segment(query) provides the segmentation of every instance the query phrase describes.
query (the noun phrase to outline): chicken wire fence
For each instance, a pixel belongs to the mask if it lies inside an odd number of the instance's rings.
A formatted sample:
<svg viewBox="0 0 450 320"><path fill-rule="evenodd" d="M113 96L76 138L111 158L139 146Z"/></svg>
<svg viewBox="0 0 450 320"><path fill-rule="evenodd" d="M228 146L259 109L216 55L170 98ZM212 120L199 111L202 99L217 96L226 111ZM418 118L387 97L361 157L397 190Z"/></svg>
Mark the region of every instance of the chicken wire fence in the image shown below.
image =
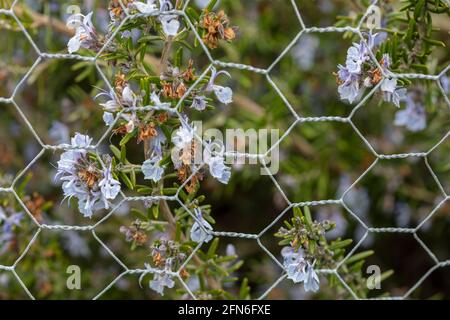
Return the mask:
<svg viewBox="0 0 450 320"><path fill-rule="evenodd" d="M241 238L255 240L260 247L280 268L285 269L275 256L264 246L260 239L272 227L293 207L316 206L333 204L342 206L364 227L365 231L361 239L333 269L320 269L315 271L320 274L333 274L354 299L360 299L339 274L339 269L356 251L370 233L395 233L412 234L418 243L434 261L434 265L402 296L385 297L380 299L406 299L437 269L450 266L450 260L440 261L416 233L450 198L428 161L429 154L444 142L450 136L450 130L445 136L426 152L390 154L381 154L374 149L368 140L355 125L352 120L355 112L363 106L371 96L381 85L381 81L355 106L347 117L335 116L303 117L298 114L271 78L269 74L272 69L295 44L303 34L314 33L337 33L352 32L365 42L361 29L364 22L372 12L372 7L368 8L356 27L306 27L299 9L294 0L290 0L293 9L301 27L297 35L269 67L265 69L243 64L226 62L214 59L190 20L185 11L190 1L187 1L182 10L173 10L166 14L174 14L182 17L198 40L210 62L209 66L187 92L175 108L167 107L162 105L159 107L177 116L183 124L185 120L179 112L178 107L196 84L200 82L214 66L245 70L263 75L281 98L296 120L264 154L233 152L224 152L228 156L258 159L277 189L288 203L288 207L262 231L257 234L208 230L200 223L201 228L208 234L219 237ZM308 122L337 122L349 124L365 145L376 158L372 164L354 181L338 199L328 199L317 201L291 202L286 195L282 187L273 176L267 166L266 161L267 157L290 133L297 124ZM384 227L380 228L369 227L343 200L350 190L381 160L403 159L412 157L423 158L430 175L438 186L444 198L415 228ZM31 299L35 298L16 271L16 266L25 256L43 230L79 231L90 232L96 240L124 270L93 299L98 299L118 281L124 276L135 274L140 275L166 273L178 279L193 300L197 298L179 273L188 264L204 242L200 242L177 271L160 270L156 268L130 269L96 234L96 227L105 221L114 213L115 208L94 225L85 226L75 225L51 225L38 222L28 209L14 188L20 178L47 150L55 150L83 149L66 144L52 145L43 143L41 139L16 100L20 88L40 62L44 59L68 59L92 62L109 89L114 90L98 63L98 58L127 21L139 17L146 16L146 14L131 14L121 2L126 17L100 50L95 57L88 57L76 54L63 54L42 52L16 15L13 9L19 0L15 0L9 9L0 9L0 13L13 18L38 55L35 62L15 87L10 97L0 97L0 103L12 104L42 148L38 154L15 178L9 187L0 187L0 193L12 194L30 217L38 228L23 252L12 265L0 265L0 270L11 272ZM449 64L442 72L436 75L416 73L394 73L381 67L371 50L369 50L369 55L382 73L383 78L423 79L435 82L444 96L446 104L450 109L450 102L439 80L450 68ZM122 199L116 208L126 201L155 201L164 200L177 202L198 222L197 218L179 198L180 192L190 179L187 179L178 189L174 196L127 196L121 192ZM258 299L263 299L288 275L284 272ZM96 145L86 149L96 152L99 145L111 134L112 125L98 141ZM156 106L136 107L140 110L147 110ZM371 3L375 6L378 1ZM154 13L155 17L161 13ZM191 177L197 173L193 172Z"/></svg>

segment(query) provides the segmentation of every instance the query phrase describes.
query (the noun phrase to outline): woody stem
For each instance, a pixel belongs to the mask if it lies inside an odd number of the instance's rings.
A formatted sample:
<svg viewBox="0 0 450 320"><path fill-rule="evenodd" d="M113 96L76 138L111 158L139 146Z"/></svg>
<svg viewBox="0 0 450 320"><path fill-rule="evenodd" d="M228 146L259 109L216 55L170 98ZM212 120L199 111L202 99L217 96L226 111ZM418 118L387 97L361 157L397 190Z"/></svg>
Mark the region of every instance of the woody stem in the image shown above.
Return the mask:
<svg viewBox="0 0 450 320"><path fill-rule="evenodd" d="M162 74L166 73L166 72L168 68L170 52L171 52L173 36L168 36L167 40L165 42L161 58L160 62L161 72Z"/></svg>
<svg viewBox="0 0 450 320"><path fill-rule="evenodd" d="M162 213L165 219L168 223L168 227L171 234L175 235L176 231L176 226L177 222L166 200L160 200L159 205ZM163 74L167 71L172 44L173 37L169 36L166 42L165 42L163 51L160 62L161 74ZM221 288L220 282L217 281L212 277L208 275L205 275L207 281L211 288L216 290ZM145 138L143 142L144 144L144 157L146 161L150 155L151 151L149 149L149 138ZM192 260L197 266L201 266L203 263L198 256L194 255ZM158 184L158 188L161 192L164 184L162 179ZM188 240L186 236L182 231L181 233L181 240L186 241Z"/></svg>

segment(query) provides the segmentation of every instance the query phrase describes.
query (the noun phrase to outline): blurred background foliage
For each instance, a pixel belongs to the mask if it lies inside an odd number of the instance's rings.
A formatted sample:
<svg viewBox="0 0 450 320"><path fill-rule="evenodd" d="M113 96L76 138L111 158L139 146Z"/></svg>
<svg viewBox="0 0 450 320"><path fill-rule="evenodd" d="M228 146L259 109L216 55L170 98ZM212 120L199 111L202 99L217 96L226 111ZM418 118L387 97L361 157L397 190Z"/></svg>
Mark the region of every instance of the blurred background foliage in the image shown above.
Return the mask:
<svg viewBox="0 0 450 320"><path fill-rule="evenodd" d="M238 26L236 42L220 44L212 58L264 68L272 67L269 77L288 100L284 102L266 76L244 70L228 69L232 76L227 85L234 89L234 102L204 114L192 112L191 119L204 121L204 128L280 129L280 136L293 125L295 118L287 103L301 116L348 116L355 106L339 100L334 72L345 60L347 50L358 37L350 33L303 33L284 56L272 64L298 34L302 26L289 0L220 0L217 6L225 10L233 24ZM17 175L41 150L35 134L46 144L64 143L76 132L88 133L98 140L105 131L98 102L93 97L107 87L93 64L67 59L43 59L17 88L17 85L36 61L38 55L13 18L0 13L0 97L10 97L16 89L15 100L36 131L31 132L13 104L0 103L0 186L8 187ZM376 157L350 124L335 122L298 123L279 145L280 169L274 176L290 202L339 198L374 161ZM88 232L43 230L17 268L17 273L36 298L93 298L124 270ZM346 204L368 227L415 227L445 198L421 157L381 161L343 197ZM216 230L259 233L287 208L287 201L269 176L260 176L259 164L235 166L229 185L222 185L209 178L202 186L201 193L207 196ZM427 151L445 136L450 127L449 106L436 81L416 80L406 86L420 93L427 112L427 127L416 133L393 124L396 108L374 95L354 114L355 125L375 150L383 154ZM369 296L402 295L435 263L411 234L373 234L368 235L357 251L374 250L365 263L379 265L382 271L393 270L394 274L383 282L382 289L371 292ZM79 5L83 14L94 10L94 23L104 36L108 36L108 1L19 0L14 8L16 15L42 52L64 53L71 32L65 25L68 5ZM58 152L48 151L25 172L16 184L19 194L37 221L48 224L57 223L87 225L99 221L107 212L98 213L91 221L77 214L77 205L61 206L62 190L53 179ZM220 254L238 257L230 262L244 265L230 277L247 278L252 298L260 295L279 278L281 270L254 240L222 238L217 249ZM369 1L319 0L307 1L295 0L305 26L356 26L369 6ZM149 258L149 248L139 247L132 251L119 229L122 225L129 226L137 217L131 212L145 209L141 202L121 204L112 216L98 227L97 235L128 267L141 268ZM450 258L450 207L447 200L417 234L441 261ZM332 236L353 239L353 247L366 232L361 224L340 205L311 207L311 214L315 220L331 219L337 226ZM284 279L267 296L274 299L303 299L350 298L343 289L331 290L333 280L322 278L321 290L313 295L305 293L302 287ZM416 298L450 298L450 268L442 268L434 272L410 297ZM408 21L403 6L421 1L386 1L381 1L384 28L400 35L407 31ZM139 288L137 274L121 277L101 298L161 298L147 288ZM417 68L399 61L398 71L437 74L448 65L450 54L448 47L437 46ZM448 137L429 155L429 162L448 195L450 191L450 141ZM30 218L25 216L16 242L0 252L0 264L11 265L24 249L35 229ZM12 273L0 270L0 299L27 297ZM432 13L433 38L448 45L450 22L448 11L443 14ZM83 269L82 290L67 290L65 269L74 263ZM283 219L263 234L262 242L277 258L281 258L278 240L274 237ZM192 54L197 71L203 71L211 62L198 47ZM24 210L9 194L0 193L0 206ZM109 81L113 81L114 67L100 58L101 68ZM149 62L160 52L160 48L148 46ZM173 291L188 299L182 285L177 282ZM208 1L196 0L191 5L198 10ZM188 285L193 291L198 285L195 280L187 278ZM9 8L11 0L0 0L0 8ZM239 292L239 286L229 285L229 292ZM292 216L292 210L287 210L285 220ZM102 151L108 153L107 140ZM180 205L171 203L175 211ZM127 151L133 158L133 148ZM209 243L201 250L208 251Z"/></svg>

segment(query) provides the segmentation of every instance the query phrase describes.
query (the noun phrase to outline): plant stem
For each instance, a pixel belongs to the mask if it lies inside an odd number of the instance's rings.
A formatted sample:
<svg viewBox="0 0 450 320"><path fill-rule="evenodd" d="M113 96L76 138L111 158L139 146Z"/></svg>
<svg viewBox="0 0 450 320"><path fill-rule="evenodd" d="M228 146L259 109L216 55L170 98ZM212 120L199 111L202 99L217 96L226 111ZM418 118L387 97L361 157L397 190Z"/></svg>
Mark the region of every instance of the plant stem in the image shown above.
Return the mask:
<svg viewBox="0 0 450 320"><path fill-rule="evenodd" d="M169 61L170 52L171 52L173 36L169 36L166 41L164 45L164 48L162 54L160 63L161 69L161 74L163 74L167 72Z"/></svg>

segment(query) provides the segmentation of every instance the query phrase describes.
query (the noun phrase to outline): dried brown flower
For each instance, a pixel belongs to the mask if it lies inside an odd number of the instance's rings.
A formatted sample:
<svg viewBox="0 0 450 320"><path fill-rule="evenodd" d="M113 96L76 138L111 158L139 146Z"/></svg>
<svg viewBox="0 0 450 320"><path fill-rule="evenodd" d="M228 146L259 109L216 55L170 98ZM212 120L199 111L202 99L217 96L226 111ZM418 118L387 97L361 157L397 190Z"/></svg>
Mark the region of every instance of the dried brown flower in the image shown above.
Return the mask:
<svg viewBox="0 0 450 320"><path fill-rule="evenodd" d="M44 198L36 192L34 192L31 196L27 196L24 198L24 202L27 208L30 212L36 219L38 222L42 222L43 219L42 214L42 208L46 202Z"/></svg>
<svg viewBox="0 0 450 320"><path fill-rule="evenodd" d="M137 143L139 143L153 137L156 137L158 134L157 129L156 131L155 124L153 123L152 123L145 125L141 124L139 127L139 130L138 134Z"/></svg>
<svg viewBox="0 0 450 320"><path fill-rule="evenodd" d="M223 10L222 10L217 13L205 11L203 17L201 21L200 26L206 30L203 36L203 41L209 48L213 49L217 48L219 40L231 41L235 39L236 35L234 28L229 26L230 22L227 16Z"/></svg>
<svg viewBox="0 0 450 320"><path fill-rule="evenodd" d="M126 87L127 83L125 74L121 73L117 73L115 77L115 89L118 94L121 95L122 92L125 87Z"/></svg>

